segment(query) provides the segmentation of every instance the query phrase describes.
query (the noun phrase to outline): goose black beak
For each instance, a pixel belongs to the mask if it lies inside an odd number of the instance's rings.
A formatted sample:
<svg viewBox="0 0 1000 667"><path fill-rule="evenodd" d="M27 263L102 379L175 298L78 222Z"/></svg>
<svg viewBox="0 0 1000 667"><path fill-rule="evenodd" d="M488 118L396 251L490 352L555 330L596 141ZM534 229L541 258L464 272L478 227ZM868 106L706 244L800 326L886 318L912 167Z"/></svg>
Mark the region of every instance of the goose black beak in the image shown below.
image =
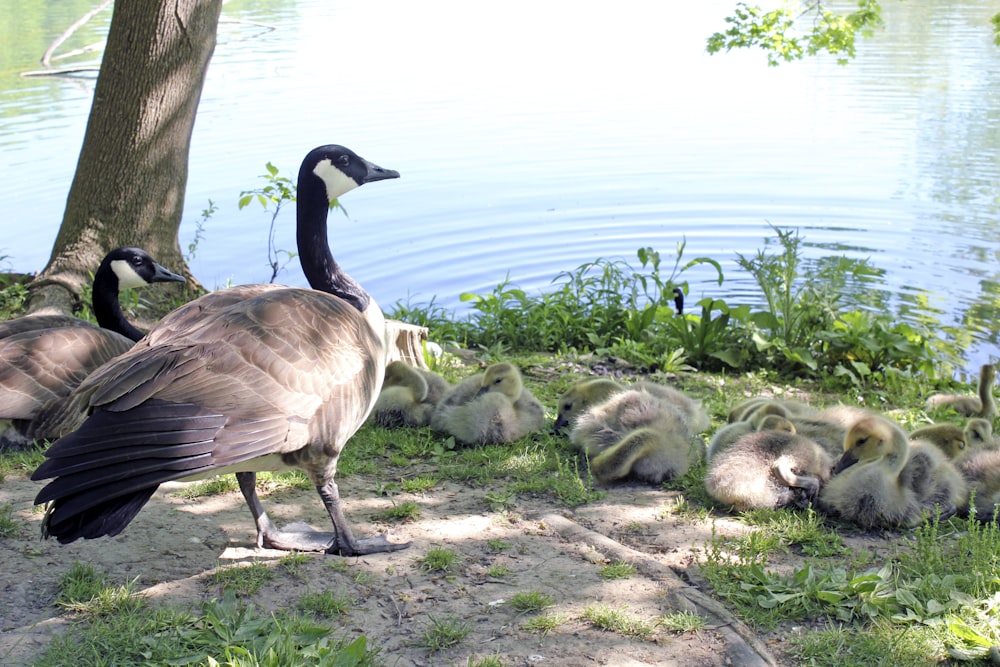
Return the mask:
<svg viewBox="0 0 1000 667"><path fill-rule="evenodd" d="M363 182L366 183L382 180L397 178L401 175L397 171L383 168L369 161L365 160L364 161L367 168L367 172L363 178Z"/></svg>
<svg viewBox="0 0 1000 667"><path fill-rule="evenodd" d="M155 273L152 277L151 282L186 282L185 277L173 272L154 262Z"/></svg>
<svg viewBox="0 0 1000 667"><path fill-rule="evenodd" d="M852 450L844 453L837 462L832 471L833 476L834 475L857 463L858 459L855 452Z"/></svg>

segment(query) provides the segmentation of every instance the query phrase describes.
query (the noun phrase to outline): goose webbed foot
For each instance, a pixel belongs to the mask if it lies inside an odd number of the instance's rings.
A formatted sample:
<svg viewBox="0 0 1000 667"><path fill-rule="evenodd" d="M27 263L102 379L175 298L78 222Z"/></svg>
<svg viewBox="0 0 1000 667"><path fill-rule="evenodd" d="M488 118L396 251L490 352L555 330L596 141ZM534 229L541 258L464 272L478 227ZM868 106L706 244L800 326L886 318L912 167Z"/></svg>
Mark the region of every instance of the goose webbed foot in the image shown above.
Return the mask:
<svg viewBox="0 0 1000 667"><path fill-rule="evenodd" d="M360 539L355 538L343 513L340 502L339 491L336 482L332 480L325 485L316 488L327 510L336 531L334 542L326 548L327 553L345 556L357 556L378 553L398 551L407 548L411 543L395 543L389 542L385 534L373 537Z"/></svg>

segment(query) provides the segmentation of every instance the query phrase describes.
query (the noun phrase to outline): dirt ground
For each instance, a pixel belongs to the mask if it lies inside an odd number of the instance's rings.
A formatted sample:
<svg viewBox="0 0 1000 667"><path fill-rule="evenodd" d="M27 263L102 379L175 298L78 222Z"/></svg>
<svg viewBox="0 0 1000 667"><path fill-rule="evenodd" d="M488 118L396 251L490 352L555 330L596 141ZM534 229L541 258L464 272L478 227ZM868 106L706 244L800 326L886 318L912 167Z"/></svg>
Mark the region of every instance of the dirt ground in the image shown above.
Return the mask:
<svg viewBox="0 0 1000 667"><path fill-rule="evenodd" d="M73 618L55 605L59 582L75 561L90 564L122 583L136 579L135 587L156 602L183 604L222 598L223 592L210 576L218 569L258 561L272 565L278 574L249 600L263 609L295 609L304 593L332 592L355 603L347 614L331 621L336 633L349 639L363 634L385 664L395 667L467 665L474 657L499 656L504 665L716 666L781 664L752 632L690 581L697 552L711 535L711 525L672 518L667 510L676 502L676 494L642 485L612 487L604 500L571 511L545 498L518 497L514 507L505 511L492 510L487 496L505 488L444 481L422 494L379 495L377 479L360 475L337 478L346 513L358 538L388 532L390 541L411 543L406 550L354 559L310 553L294 577L278 564L286 552L255 549L252 517L238 491L188 501L180 493L185 483L165 483L120 536L64 544L40 538L41 511L32 501L43 484L10 473L0 481L0 505L10 504L25 527L17 537L0 538L0 666L25 665L71 624ZM583 616L586 607L597 604L623 610L648 623L671 611L690 610L706 617L707 627L695 633L675 634L660 628L647 638L629 638L593 627ZM330 524L318 496L311 490L287 489L261 496L266 509L278 526L301 520L326 531ZM547 612L563 621L545 637L521 627L528 617L506 603L518 592L542 592L555 602ZM432 653L423 637L434 622L451 619L466 623L471 631L458 645ZM460 553L460 567L446 574L424 570L420 560L436 547ZM394 503L415 502L422 511L416 521L390 525L375 522L374 517ZM631 563L637 572L627 580L602 580L601 567L616 560ZM492 577L488 569L496 564L508 568L507 576ZM510 547L498 552L488 544L500 539Z"/></svg>
<svg viewBox="0 0 1000 667"><path fill-rule="evenodd" d="M695 521L667 510L677 501L674 493L644 486L617 486L601 501L572 510L521 498L512 512L491 512L486 495L499 490L445 481L426 494L376 495L374 481L357 475L340 480L341 493L357 536L373 535L388 529L392 541L412 541L408 550L348 559L349 567L331 567L340 557L310 554L295 577L283 569L251 600L266 609L295 608L303 593L328 591L353 600L355 607L332 623L350 638L364 633L388 666L465 665L471 657L499 656L504 665L696 666L794 664L783 651L789 630L757 637L700 588L695 561L711 535L712 521ZM0 485L0 504L10 503L27 526L20 536L2 540L3 566L0 570L0 665L30 664L31 656L67 627L67 619L54 604L58 582L74 561L89 563L122 582L138 577L137 587L154 600L175 603L222 597L222 592L209 576L214 569L257 559L276 565L283 553L253 549L253 522L238 491L191 501L179 496L180 483L165 484L121 536L64 545L39 539L40 512L31 503L41 484L10 474ZM594 627L582 617L587 606L604 604L651 623L667 612L685 609L704 615L708 625L697 632L673 633L659 627L647 638L629 638ZM299 519L326 530L328 520L315 493L294 489L273 493L262 500L279 526ZM545 637L522 628L526 618L506 603L516 593L534 591L549 595L556 605L547 612L563 617L563 623ZM461 644L431 653L422 641L433 620L463 620L472 628ZM406 499L421 506L420 520L391 527L371 522L374 514ZM461 567L446 575L425 571L419 560L432 548L447 548L461 553ZM607 581L599 575L603 563L625 560L637 569L631 578ZM715 529L722 533L746 530L736 521L716 517ZM489 566L502 563L511 573L501 578L490 577ZM486 542L497 538L512 547L497 553Z"/></svg>

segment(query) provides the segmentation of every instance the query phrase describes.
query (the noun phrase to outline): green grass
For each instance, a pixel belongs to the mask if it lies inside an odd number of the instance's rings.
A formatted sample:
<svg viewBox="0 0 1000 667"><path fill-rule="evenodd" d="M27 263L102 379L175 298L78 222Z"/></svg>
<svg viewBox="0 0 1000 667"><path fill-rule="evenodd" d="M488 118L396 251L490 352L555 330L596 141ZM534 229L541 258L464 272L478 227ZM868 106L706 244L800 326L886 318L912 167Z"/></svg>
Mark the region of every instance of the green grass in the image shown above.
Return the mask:
<svg viewBox="0 0 1000 667"><path fill-rule="evenodd" d="M423 558L419 559L420 567L426 571L430 572L451 573L455 571L461 562L461 556L456 552L446 548L435 547L430 549Z"/></svg>
<svg viewBox="0 0 1000 667"><path fill-rule="evenodd" d="M696 632L705 628L706 622L705 617L689 611L678 611L661 615L657 622L658 625L671 632L678 633L685 633Z"/></svg>
<svg viewBox="0 0 1000 667"><path fill-rule="evenodd" d="M260 561L254 561L250 563L223 567L214 571L209 578L210 582L225 591L230 591L238 597L249 597L259 592L264 585L275 578L276 574L275 569Z"/></svg>
<svg viewBox="0 0 1000 667"><path fill-rule="evenodd" d="M382 664L378 659L378 650L370 649L364 636L353 639L339 638L330 628L307 617L282 611L273 613L263 612L229 594L222 600L203 603L199 609L193 610L177 606L151 605L123 613L88 616L84 621L72 625L68 632L56 635L50 645L32 660L34 667L75 667L86 664L119 665L167 665L208 664L229 667L269 667L279 665L307 664L328 667L375 667Z"/></svg>
<svg viewBox="0 0 1000 667"><path fill-rule="evenodd" d="M419 505L411 501L403 501L375 514L374 517L377 521L402 523L415 521L420 518L422 511Z"/></svg>
<svg viewBox="0 0 1000 667"><path fill-rule="evenodd" d="M328 590L315 593L305 593L300 597L298 607L301 611L325 618L334 618L346 615L354 604L353 600Z"/></svg>
<svg viewBox="0 0 1000 667"><path fill-rule="evenodd" d="M441 618L429 616L429 625L421 635L420 645L424 648L433 653L452 647L462 642L472 629L469 623L451 616Z"/></svg>
<svg viewBox="0 0 1000 667"><path fill-rule="evenodd" d="M631 577L635 574L636 570L631 564L621 561L616 561L601 568L600 573L601 578L607 580L612 580L627 579Z"/></svg>
<svg viewBox="0 0 1000 667"><path fill-rule="evenodd" d="M554 602L551 596L537 591L518 592L512 596L509 603L513 609L522 614L539 612L549 607L553 606Z"/></svg>
<svg viewBox="0 0 1000 667"><path fill-rule="evenodd" d="M654 624L643 620L633 615L626 609L622 608L616 609L604 604L596 604L585 607L583 616L585 620L591 623L594 627L628 637L648 638L654 633Z"/></svg>
<svg viewBox="0 0 1000 667"><path fill-rule="evenodd" d="M24 526L20 520L14 514L14 509L11 504L6 503L0 506L0 538L17 537L23 532Z"/></svg>

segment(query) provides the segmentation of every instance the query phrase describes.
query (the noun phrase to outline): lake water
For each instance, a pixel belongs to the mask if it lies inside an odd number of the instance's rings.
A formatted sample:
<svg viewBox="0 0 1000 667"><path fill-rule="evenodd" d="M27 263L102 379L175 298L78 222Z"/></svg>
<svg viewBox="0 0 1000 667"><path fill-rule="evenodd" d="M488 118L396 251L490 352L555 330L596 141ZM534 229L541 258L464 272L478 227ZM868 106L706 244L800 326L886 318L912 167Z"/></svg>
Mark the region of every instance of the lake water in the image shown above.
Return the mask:
<svg viewBox="0 0 1000 667"><path fill-rule="evenodd" d="M710 295L735 303L761 303L755 284L734 265L735 253L752 254L772 235L769 225L798 228L811 258L833 254L869 259L882 270L897 305L973 331L979 344L968 355L969 369L997 357L1000 297L1000 47L993 45L989 22L996 2L913 0L885 3L886 29L859 44L857 61L843 68L826 56L770 69L759 51L707 56L704 42L734 7L734 1L601 3L512 1L494 5L446 0L368 3L234 0L227 3L193 138L182 248L194 238L200 213L211 199L219 209L205 224L191 268L206 286L266 281L269 213L236 205L240 191L260 186L268 160L293 179L303 153L320 143L341 143L403 177L358 189L341 200L351 217L332 216L334 254L387 310L395 301L435 302L464 315L460 292L487 292L506 277L527 291L543 291L557 274L599 257L636 261L635 250L649 245L668 256L686 239L685 259L708 255L722 263L727 280L720 288L707 271L690 270L691 302ZM44 267L59 225L89 111L93 74L61 79L25 78L50 42L91 6L91 2L20 0L0 23L0 198L4 203L3 268L31 272ZM63 51L100 41L111 17L106 10L65 44ZM276 247L294 249L292 210L280 217ZM293 262L278 281L304 286L300 269ZM83 55L71 61L96 64L100 55Z"/></svg>

